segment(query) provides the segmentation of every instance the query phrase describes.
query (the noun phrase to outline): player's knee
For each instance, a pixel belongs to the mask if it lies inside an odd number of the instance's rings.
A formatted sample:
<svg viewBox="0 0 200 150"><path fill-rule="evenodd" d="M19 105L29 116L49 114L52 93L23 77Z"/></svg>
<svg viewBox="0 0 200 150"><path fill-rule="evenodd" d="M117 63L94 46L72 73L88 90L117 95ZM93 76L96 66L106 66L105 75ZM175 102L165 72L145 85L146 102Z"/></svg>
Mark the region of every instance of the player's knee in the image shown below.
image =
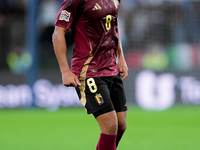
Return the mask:
<svg viewBox="0 0 200 150"><path fill-rule="evenodd" d="M116 122L109 122L111 123L107 124L106 130L106 134L113 135L117 134L118 128L118 123Z"/></svg>
<svg viewBox="0 0 200 150"><path fill-rule="evenodd" d="M118 133L121 134L122 134L126 131L127 127L127 123L125 121L124 123L119 125L118 128Z"/></svg>

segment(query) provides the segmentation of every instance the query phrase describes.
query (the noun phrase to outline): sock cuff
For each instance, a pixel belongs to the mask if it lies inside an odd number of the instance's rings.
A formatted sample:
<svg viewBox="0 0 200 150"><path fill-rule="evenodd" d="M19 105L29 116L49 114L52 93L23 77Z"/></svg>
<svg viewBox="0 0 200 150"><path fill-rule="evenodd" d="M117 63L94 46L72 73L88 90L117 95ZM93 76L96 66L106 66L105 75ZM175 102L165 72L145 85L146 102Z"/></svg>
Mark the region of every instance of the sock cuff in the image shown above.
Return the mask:
<svg viewBox="0 0 200 150"><path fill-rule="evenodd" d="M100 139L107 142L111 143L116 142L116 139L117 135L109 135L101 133L100 135Z"/></svg>

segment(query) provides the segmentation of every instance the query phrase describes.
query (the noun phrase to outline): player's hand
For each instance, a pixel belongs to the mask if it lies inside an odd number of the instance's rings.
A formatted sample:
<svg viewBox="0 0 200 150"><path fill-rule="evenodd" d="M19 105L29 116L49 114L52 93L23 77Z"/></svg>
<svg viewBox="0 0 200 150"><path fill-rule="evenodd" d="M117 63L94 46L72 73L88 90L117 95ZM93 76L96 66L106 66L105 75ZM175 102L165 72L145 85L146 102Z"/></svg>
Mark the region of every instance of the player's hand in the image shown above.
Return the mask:
<svg viewBox="0 0 200 150"><path fill-rule="evenodd" d="M121 76L123 81L128 77L128 68L126 63L123 57L119 57L118 60L118 67L120 75Z"/></svg>
<svg viewBox="0 0 200 150"><path fill-rule="evenodd" d="M81 85L80 81L79 81L77 76L73 73L71 71L67 71L69 72L62 73L62 80L64 85L68 87L69 86L71 86L76 87Z"/></svg>

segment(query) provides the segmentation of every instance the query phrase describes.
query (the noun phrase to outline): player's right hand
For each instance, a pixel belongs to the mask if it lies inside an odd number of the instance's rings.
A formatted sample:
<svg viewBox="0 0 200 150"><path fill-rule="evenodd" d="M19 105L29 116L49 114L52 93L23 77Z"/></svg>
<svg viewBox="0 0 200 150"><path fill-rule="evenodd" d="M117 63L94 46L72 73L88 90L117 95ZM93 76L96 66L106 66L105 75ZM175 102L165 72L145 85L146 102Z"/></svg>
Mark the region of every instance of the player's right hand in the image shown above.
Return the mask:
<svg viewBox="0 0 200 150"><path fill-rule="evenodd" d="M121 76L123 81L128 77L128 68L126 63L124 57L119 57L118 60L118 67L120 75Z"/></svg>
<svg viewBox="0 0 200 150"><path fill-rule="evenodd" d="M67 71L69 72L62 73L62 80L64 85L67 86L71 86L76 87L81 85L80 81L79 81L77 76L73 73L71 71Z"/></svg>

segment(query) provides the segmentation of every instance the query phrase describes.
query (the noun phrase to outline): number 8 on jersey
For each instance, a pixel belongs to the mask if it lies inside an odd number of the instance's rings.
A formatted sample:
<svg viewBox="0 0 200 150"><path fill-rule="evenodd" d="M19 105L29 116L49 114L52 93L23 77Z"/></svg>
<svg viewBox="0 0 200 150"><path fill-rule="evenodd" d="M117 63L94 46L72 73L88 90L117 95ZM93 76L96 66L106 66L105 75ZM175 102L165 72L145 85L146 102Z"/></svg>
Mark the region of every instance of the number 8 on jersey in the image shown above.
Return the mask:
<svg viewBox="0 0 200 150"><path fill-rule="evenodd" d="M111 29L111 25L112 17L111 15L107 15L106 18L106 25L105 23L106 29L107 31Z"/></svg>

